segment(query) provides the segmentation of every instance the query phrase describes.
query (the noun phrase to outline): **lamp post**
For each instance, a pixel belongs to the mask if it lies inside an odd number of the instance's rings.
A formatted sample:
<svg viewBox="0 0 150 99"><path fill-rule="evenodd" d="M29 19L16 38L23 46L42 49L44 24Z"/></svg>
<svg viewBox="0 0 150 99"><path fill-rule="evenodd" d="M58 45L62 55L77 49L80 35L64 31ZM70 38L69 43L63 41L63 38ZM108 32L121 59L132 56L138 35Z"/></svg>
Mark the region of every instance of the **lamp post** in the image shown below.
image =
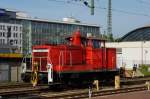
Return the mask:
<svg viewBox="0 0 150 99"><path fill-rule="evenodd" d="M148 52L146 49L144 55L145 53L145 65L147 62L146 57Z"/></svg>
<svg viewBox="0 0 150 99"><path fill-rule="evenodd" d="M141 65L143 65L143 41L141 41Z"/></svg>
<svg viewBox="0 0 150 99"><path fill-rule="evenodd" d="M144 39L143 35L144 36L141 32L141 65L143 65L143 46L144 48L143 44L145 43Z"/></svg>

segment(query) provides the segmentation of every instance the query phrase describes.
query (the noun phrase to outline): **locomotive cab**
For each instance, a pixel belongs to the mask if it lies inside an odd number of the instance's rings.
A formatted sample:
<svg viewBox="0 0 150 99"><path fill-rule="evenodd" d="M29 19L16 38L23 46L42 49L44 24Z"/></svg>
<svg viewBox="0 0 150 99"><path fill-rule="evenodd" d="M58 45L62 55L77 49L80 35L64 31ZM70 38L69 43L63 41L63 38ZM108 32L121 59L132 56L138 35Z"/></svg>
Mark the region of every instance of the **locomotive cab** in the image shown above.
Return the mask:
<svg viewBox="0 0 150 99"><path fill-rule="evenodd" d="M87 46L88 47L92 47L93 49L100 48L105 48L105 40L97 39L93 38L89 38L86 40Z"/></svg>
<svg viewBox="0 0 150 99"><path fill-rule="evenodd" d="M92 37L82 37L79 30L78 30L73 34L74 35L65 39L69 42L69 45L80 46L88 47L95 48L105 48L105 41L106 40Z"/></svg>

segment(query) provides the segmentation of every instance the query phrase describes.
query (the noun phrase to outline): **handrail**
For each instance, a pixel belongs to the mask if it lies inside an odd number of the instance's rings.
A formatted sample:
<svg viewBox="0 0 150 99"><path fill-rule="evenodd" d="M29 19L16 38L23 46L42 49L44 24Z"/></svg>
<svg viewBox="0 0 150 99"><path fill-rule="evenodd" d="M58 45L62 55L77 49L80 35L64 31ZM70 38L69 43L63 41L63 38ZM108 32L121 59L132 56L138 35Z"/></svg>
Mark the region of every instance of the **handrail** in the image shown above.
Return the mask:
<svg viewBox="0 0 150 99"><path fill-rule="evenodd" d="M64 64L64 56L63 51L60 51L59 58L59 74L59 78L62 78L60 77L61 73L61 67L60 66L63 66Z"/></svg>
<svg viewBox="0 0 150 99"><path fill-rule="evenodd" d="M60 65L63 66L64 64L64 55L63 51L60 51L59 58L59 67Z"/></svg>
<svg viewBox="0 0 150 99"><path fill-rule="evenodd" d="M70 50L70 64L72 67L72 54Z"/></svg>

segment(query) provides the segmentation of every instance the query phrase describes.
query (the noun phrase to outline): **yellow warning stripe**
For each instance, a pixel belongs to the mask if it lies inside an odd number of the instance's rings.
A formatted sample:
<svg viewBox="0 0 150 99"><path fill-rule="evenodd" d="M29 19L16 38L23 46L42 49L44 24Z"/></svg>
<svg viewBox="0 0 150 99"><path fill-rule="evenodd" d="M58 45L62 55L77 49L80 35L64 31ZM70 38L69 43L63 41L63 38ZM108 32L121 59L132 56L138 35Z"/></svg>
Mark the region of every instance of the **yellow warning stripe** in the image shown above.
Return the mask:
<svg viewBox="0 0 150 99"><path fill-rule="evenodd" d="M0 57L3 58L22 58L24 56L22 54L16 53L0 53Z"/></svg>

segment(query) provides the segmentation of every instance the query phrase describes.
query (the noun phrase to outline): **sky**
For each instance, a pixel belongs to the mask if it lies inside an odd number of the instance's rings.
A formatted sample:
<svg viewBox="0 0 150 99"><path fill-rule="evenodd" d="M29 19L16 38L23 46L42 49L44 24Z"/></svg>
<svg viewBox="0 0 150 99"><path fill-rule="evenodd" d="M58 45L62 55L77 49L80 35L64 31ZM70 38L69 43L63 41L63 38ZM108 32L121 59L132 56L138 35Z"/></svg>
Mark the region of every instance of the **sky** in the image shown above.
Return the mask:
<svg viewBox="0 0 150 99"><path fill-rule="evenodd" d="M25 12L29 14L32 18L36 17L44 19L55 20L62 20L62 18L67 17L73 17L81 21L82 23L95 24L99 25L101 28L101 33L105 33L103 32L106 31L107 27L107 14L108 0L95 0L95 11L94 15L90 15L90 8L84 5L82 1L86 1L90 4L90 0L0 0L0 8L7 8ZM150 1L148 0L112 0L112 32L115 37L120 37L133 30L137 28L145 26L150 25Z"/></svg>

